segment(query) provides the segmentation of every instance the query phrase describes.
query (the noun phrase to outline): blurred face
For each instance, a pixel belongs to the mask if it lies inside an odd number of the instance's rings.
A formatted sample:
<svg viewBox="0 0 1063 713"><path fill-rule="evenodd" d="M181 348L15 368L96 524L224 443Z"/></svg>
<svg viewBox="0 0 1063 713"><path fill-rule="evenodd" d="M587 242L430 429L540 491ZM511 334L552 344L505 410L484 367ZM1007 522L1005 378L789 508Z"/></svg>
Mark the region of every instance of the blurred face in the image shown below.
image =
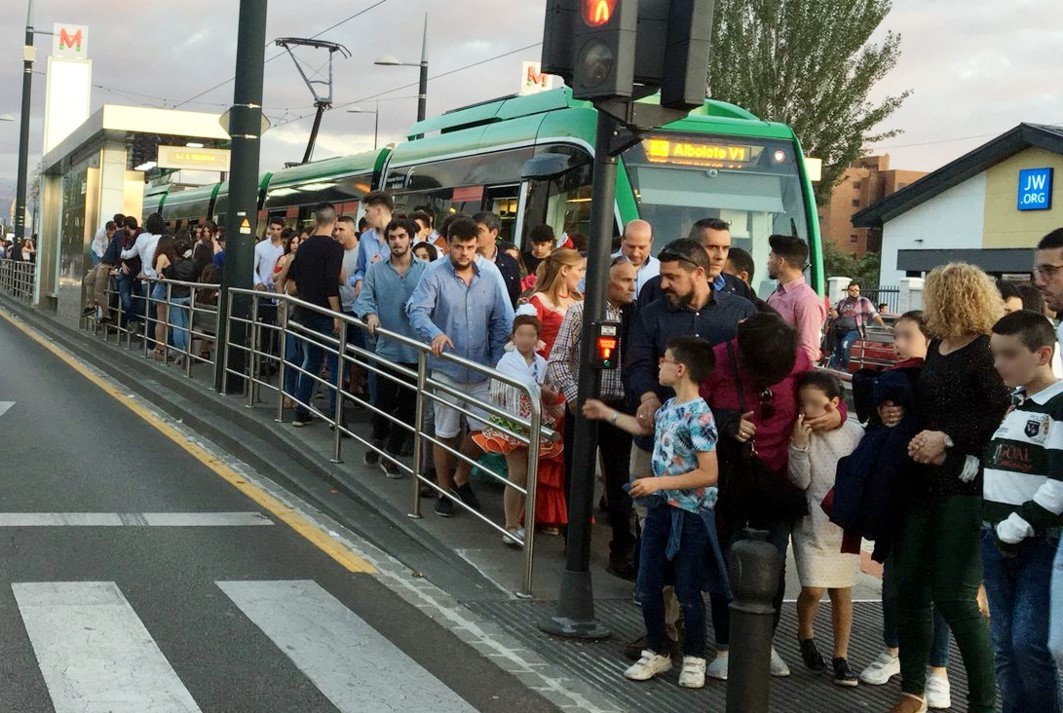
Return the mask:
<svg viewBox="0 0 1063 713"><path fill-rule="evenodd" d="M426 261L430 261L431 259L429 252L423 245L414 249L414 255L419 258Z"/></svg>
<svg viewBox="0 0 1063 713"><path fill-rule="evenodd" d="M518 327L513 334L513 342L516 349L521 353L525 355L534 352L539 340L539 334L533 325L525 324Z"/></svg>
<svg viewBox="0 0 1063 713"><path fill-rule="evenodd" d="M408 253L412 239L405 228L397 227L388 232L387 239L390 251L392 257L403 257Z"/></svg>
<svg viewBox="0 0 1063 713"><path fill-rule="evenodd" d="M622 305L629 304L634 300L637 280L637 274L634 266L626 262L611 267L608 287L608 300L615 305Z"/></svg>
<svg viewBox="0 0 1063 713"><path fill-rule="evenodd" d="M431 226L425 221L421 219L414 221L418 224L419 230L417 236L419 239L426 240L431 233Z"/></svg>
<svg viewBox="0 0 1063 713"><path fill-rule="evenodd" d="M781 272L785 263L783 259L778 256L773 252L769 252L768 264L767 265L769 278L775 280L779 279L780 272Z"/></svg>
<svg viewBox="0 0 1063 713"><path fill-rule="evenodd" d="M1035 284L1044 296L1048 308L1052 311L1058 313L1063 309L1063 248L1038 250L1034 272L1034 280Z"/></svg>
<svg viewBox="0 0 1063 713"><path fill-rule="evenodd" d="M902 360L925 358L928 350L929 342L916 323L910 320L899 320L894 327L894 347L898 357Z"/></svg>
<svg viewBox="0 0 1063 713"><path fill-rule="evenodd" d="M682 374L685 373L685 367L675 360L674 353L670 349L666 351L664 356L659 358L659 373L658 380L661 385L674 387L680 382Z"/></svg>
<svg viewBox="0 0 1063 713"><path fill-rule="evenodd" d="M1004 307L1005 313L1010 313L1022 310L1023 308L1023 303L1021 298L1017 296L1011 296L1004 300Z"/></svg>
<svg viewBox="0 0 1063 713"><path fill-rule="evenodd" d="M708 275L710 282L724 271L731 242L730 230L715 230L710 228L702 231L701 242L709 257L710 263L710 269Z"/></svg>
<svg viewBox="0 0 1063 713"><path fill-rule="evenodd" d="M498 235L498 230L491 230L483 223L476 223L478 232L477 239L477 246L480 251L492 254L495 247L495 242Z"/></svg>
<svg viewBox="0 0 1063 713"><path fill-rule="evenodd" d="M507 255L508 255L514 259L519 261L521 258L520 251L515 248L507 248L505 251Z"/></svg>
<svg viewBox="0 0 1063 713"><path fill-rule="evenodd" d="M586 270L586 261L580 261L579 265L566 265L561 267L561 275L565 282L565 286L570 293L578 291L580 285L584 278Z"/></svg>
<svg viewBox="0 0 1063 713"><path fill-rule="evenodd" d="M549 241L532 243L531 252L533 256L540 258L545 258L549 256L553 248L553 242Z"/></svg>
<svg viewBox="0 0 1063 713"><path fill-rule="evenodd" d="M477 254L477 247L478 243L476 239L451 237L449 248L449 253L451 262L456 271L463 271L471 268Z"/></svg>
<svg viewBox="0 0 1063 713"><path fill-rule="evenodd" d="M647 225L629 225L624 234L621 246L622 254L628 258L637 270L649 257L652 244L652 234Z"/></svg>
<svg viewBox="0 0 1063 713"><path fill-rule="evenodd" d="M338 221L333 230L333 238L338 242L345 245L352 243L356 237L353 224L345 221Z"/></svg>
<svg viewBox="0 0 1063 713"><path fill-rule="evenodd" d="M861 293L861 289L859 285L854 285L852 284L848 286L847 291L848 296L854 299L859 298Z"/></svg>
<svg viewBox="0 0 1063 713"><path fill-rule="evenodd" d="M114 238L113 237L116 231L115 229L109 229L105 231L108 239Z"/></svg>
<svg viewBox="0 0 1063 713"><path fill-rule="evenodd" d="M808 419L816 418L826 414L828 405L832 404L836 409L839 401L838 397L832 398L828 398L826 394L818 388L809 386L799 390L799 398L801 413Z"/></svg>
<svg viewBox="0 0 1063 713"><path fill-rule="evenodd" d="M266 228L265 238L272 240L278 240L284 227L280 224L274 223L269 223Z"/></svg>
<svg viewBox="0 0 1063 713"><path fill-rule="evenodd" d="M290 249L292 253L296 252L301 242L301 238L297 235L292 238L290 244Z"/></svg>
<svg viewBox="0 0 1063 713"><path fill-rule="evenodd" d="M993 334L991 338L991 348L994 358L994 366L1007 386L1013 388L1025 385L1034 380L1040 367L1051 362L1052 348L1043 348L1036 351L1030 351L1018 336Z"/></svg>
<svg viewBox="0 0 1063 713"><path fill-rule="evenodd" d="M749 286L749 273L743 270L738 270L733 262L729 258L725 264L723 272L736 277Z"/></svg>
<svg viewBox="0 0 1063 713"><path fill-rule="evenodd" d="M689 264L681 261L674 261L670 262L662 262L660 267L661 289L667 296L673 306L682 307L690 304L694 298L696 281L703 278L704 272L699 266L691 271Z"/></svg>
<svg viewBox="0 0 1063 713"><path fill-rule="evenodd" d="M385 204L377 203L366 208L365 217L370 227L382 232L391 220L391 212Z"/></svg>

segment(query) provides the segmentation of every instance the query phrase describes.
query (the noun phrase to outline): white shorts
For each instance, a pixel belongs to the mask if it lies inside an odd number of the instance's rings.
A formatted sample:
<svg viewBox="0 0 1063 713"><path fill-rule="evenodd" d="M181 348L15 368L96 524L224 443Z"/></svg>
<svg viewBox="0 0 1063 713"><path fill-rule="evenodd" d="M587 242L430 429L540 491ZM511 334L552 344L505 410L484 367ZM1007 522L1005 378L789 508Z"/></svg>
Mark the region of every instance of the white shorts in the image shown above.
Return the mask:
<svg viewBox="0 0 1063 713"><path fill-rule="evenodd" d="M461 434L461 419L466 414L441 402L433 400L433 409L436 436L440 438L454 438ZM476 402L490 403L490 378L480 382L461 382L439 371L433 371L431 376L434 380L447 385L466 395ZM460 406L480 417L480 420L466 416L468 427L471 432L482 431L489 416L487 412L468 400L459 398L447 392L439 391L437 396L443 401Z"/></svg>

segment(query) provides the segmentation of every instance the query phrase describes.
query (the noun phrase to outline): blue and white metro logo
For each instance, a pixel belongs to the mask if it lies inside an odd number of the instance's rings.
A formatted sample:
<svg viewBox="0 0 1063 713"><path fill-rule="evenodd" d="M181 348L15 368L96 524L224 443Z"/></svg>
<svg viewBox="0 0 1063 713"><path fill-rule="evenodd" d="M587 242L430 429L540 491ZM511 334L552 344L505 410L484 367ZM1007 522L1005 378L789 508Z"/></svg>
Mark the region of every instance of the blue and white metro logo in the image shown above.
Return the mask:
<svg viewBox="0 0 1063 713"><path fill-rule="evenodd" d="M1051 206L1053 167L1025 169L1019 171L1018 192L1018 211L1049 210Z"/></svg>

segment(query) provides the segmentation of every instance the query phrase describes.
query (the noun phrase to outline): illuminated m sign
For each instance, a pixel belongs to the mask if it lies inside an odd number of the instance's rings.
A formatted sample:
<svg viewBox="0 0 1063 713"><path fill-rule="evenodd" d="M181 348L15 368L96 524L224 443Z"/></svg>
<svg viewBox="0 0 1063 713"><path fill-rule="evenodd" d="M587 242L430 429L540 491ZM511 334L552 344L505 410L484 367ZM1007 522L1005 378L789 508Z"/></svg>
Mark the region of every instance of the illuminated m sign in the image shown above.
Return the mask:
<svg viewBox="0 0 1063 713"><path fill-rule="evenodd" d="M55 23L53 27L53 56L65 59L87 59L88 31L87 26L81 26Z"/></svg>

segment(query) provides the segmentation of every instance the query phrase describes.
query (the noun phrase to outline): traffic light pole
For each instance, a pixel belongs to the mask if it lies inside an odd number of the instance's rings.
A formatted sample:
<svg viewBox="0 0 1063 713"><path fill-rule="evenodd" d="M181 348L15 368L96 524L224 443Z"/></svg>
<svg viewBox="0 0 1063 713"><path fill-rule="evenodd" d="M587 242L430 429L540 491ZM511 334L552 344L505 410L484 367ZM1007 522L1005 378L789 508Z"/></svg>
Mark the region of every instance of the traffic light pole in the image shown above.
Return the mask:
<svg viewBox="0 0 1063 713"><path fill-rule="evenodd" d="M219 316L228 327L218 330L217 354L223 354L228 343L246 346L248 333L246 323L225 319L230 299L229 288L251 289L253 282L254 240L258 215L258 197L264 61L267 9L267 0L240 0L234 97L229 129L231 140L231 167L229 189L229 208L226 220L226 257L219 300ZM225 363L232 370L242 372L247 360L243 350L232 350L227 359L216 359L215 388L221 390ZM244 296L233 300L233 315L246 320L250 315L249 299ZM242 388L244 379L228 379L229 387Z"/></svg>
<svg viewBox="0 0 1063 713"><path fill-rule="evenodd" d="M576 410L569 508L569 522L566 541L566 565L562 576L556 614L539 626L548 633L564 637L594 640L606 638L611 633L595 619L592 582L589 567L591 544L590 524L593 502L598 434L598 421L588 421ZM578 386L578 403L583 404L588 398L599 398L601 371L590 366L596 345L596 324L606 318L606 304L613 234L617 157L611 153L612 139L619 125L607 112L599 110L593 176L590 234Z"/></svg>

